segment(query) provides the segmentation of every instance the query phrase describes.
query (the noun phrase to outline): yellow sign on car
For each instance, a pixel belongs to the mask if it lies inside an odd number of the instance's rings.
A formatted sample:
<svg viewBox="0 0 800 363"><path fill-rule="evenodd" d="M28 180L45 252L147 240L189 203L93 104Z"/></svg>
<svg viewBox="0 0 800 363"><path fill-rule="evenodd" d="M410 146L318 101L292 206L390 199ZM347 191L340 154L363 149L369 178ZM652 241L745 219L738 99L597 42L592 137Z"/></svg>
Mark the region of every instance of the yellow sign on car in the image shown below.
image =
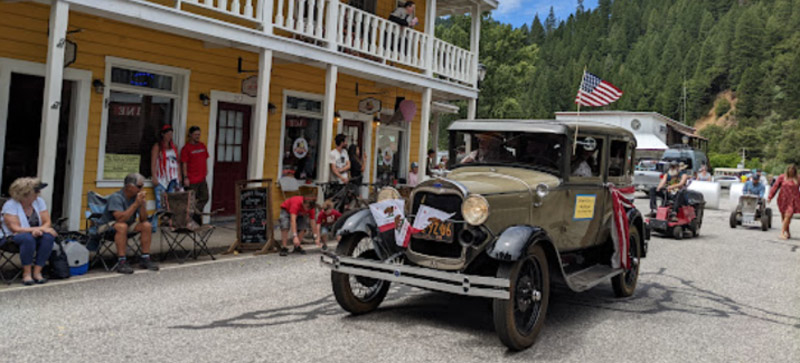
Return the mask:
<svg viewBox="0 0 800 363"><path fill-rule="evenodd" d="M589 220L593 219L596 199L596 195L578 194L576 197L574 213L573 220Z"/></svg>

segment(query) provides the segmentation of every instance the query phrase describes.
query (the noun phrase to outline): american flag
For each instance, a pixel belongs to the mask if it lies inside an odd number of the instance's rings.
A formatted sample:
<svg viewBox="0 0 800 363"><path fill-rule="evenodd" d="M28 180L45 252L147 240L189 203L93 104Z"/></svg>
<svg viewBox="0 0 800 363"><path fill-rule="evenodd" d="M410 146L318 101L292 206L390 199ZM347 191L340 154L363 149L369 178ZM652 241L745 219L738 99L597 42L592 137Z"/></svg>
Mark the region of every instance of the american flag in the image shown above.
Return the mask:
<svg viewBox="0 0 800 363"><path fill-rule="evenodd" d="M584 75L575 100L575 103L585 106L596 107L607 105L619 99L623 93L621 90L612 84L588 72L584 71Z"/></svg>

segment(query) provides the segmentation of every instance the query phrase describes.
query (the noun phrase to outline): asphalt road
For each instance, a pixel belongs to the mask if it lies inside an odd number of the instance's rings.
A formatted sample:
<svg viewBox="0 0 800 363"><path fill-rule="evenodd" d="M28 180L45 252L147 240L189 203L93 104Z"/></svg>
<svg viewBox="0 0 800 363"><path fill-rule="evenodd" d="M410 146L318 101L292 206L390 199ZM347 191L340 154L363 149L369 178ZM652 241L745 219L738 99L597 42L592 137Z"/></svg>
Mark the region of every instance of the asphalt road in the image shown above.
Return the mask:
<svg viewBox="0 0 800 363"><path fill-rule="evenodd" d="M648 257L643 262L638 288L633 298L615 299L608 282L580 295L556 288L550 304L546 324L535 346L521 353L509 353L495 336L488 300L458 297L395 286L378 312L354 318L343 312L332 297L328 271L317 264L319 255L246 257L207 264L189 264L176 268L67 283L0 291L0 361L5 362L222 362L484 362L513 361L618 362L800 362L800 239L778 241L777 230L729 229L726 211L708 211L700 238L679 241L653 236Z"/></svg>

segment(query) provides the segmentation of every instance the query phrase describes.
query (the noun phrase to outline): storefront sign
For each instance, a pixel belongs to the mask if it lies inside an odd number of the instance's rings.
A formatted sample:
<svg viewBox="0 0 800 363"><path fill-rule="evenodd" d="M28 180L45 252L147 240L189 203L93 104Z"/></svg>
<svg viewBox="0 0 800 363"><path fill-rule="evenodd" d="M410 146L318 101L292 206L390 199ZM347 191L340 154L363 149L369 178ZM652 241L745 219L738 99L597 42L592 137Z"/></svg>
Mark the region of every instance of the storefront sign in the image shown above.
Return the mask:
<svg viewBox="0 0 800 363"><path fill-rule="evenodd" d="M286 127L302 128L306 128L308 125L308 120L304 118L287 118L286 121Z"/></svg>
<svg viewBox="0 0 800 363"><path fill-rule="evenodd" d="M258 90L258 76L250 76L242 81L242 93L252 97L256 97Z"/></svg>
<svg viewBox="0 0 800 363"><path fill-rule="evenodd" d="M373 114L378 112L382 109L381 101L375 98L369 97L371 98L366 98L359 101L359 112L366 114Z"/></svg>
<svg viewBox="0 0 800 363"><path fill-rule="evenodd" d="M140 116L141 112L141 105L113 104L111 110L112 115L116 116L135 117Z"/></svg>
<svg viewBox="0 0 800 363"><path fill-rule="evenodd" d="M140 155L120 154L112 154L106 153L104 159L104 178L110 180L122 180L130 173L138 171L140 166Z"/></svg>
<svg viewBox="0 0 800 363"><path fill-rule="evenodd" d="M301 159L305 157L308 153L308 143L305 138L300 137L295 140L292 147L293 153L296 158Z"/></svg>

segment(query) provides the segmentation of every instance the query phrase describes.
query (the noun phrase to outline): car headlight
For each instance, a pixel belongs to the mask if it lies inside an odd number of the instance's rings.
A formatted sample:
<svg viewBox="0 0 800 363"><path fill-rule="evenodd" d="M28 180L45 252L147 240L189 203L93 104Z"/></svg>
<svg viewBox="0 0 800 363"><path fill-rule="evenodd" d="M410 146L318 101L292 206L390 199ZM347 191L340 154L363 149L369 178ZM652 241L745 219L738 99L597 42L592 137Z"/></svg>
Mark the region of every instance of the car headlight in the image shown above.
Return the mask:
<svg viewBox="0 0 800 363"><path fill-rule="evenodd" d="M392 187L383 187L379 192L377 199L378 203L387 200L396 199L400 199L401 197L400 193L394 188Z"/></svg>
<svg viewBox="0 0 800 363"><path fill-rule="evenodd" d="M543 184L538 184L536 187L536 193L540 199L546 197L549 193L549 186L546 184L541 183Z"/></svg>
<svg viewBox="0 0 800 363"><path fill-rule="evenodd" d="M483 196L475 194L477 195L470 195L462 204L462 216L467 223L475 226L483 224L487 219L489 215L489 205L487 200Z"/></svg>

